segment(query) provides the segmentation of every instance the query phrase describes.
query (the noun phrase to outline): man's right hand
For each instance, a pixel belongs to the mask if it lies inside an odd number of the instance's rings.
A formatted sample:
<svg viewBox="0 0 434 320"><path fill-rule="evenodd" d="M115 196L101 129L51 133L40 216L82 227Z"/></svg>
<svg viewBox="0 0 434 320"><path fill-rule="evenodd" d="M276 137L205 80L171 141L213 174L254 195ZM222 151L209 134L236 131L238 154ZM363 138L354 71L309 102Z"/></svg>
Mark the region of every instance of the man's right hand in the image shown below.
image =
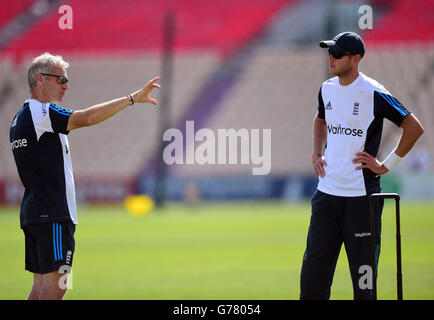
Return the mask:
<svg viewBox="0 0 434 320"><path fill-rule="evenodd" d="M317 157L313 162L313 167L316 177L318 178L319 176L324 177L325 175L324 165L325 166L327 166L327 162L325 160L324 156L319 156L321 157Z"/></svg>
<svg viewBox="0 0 434 320"><path fill-rule="evenodd" d="M312 160L313 168L317 178L320 176L323 177L325 176L324 166L327 166L327 162L325 160L323 155L320 155L325 148L326 143L327 139L327 125L326 120L318 117L318 111L314 119L313 144L312 154L313 154Z"/></svg>

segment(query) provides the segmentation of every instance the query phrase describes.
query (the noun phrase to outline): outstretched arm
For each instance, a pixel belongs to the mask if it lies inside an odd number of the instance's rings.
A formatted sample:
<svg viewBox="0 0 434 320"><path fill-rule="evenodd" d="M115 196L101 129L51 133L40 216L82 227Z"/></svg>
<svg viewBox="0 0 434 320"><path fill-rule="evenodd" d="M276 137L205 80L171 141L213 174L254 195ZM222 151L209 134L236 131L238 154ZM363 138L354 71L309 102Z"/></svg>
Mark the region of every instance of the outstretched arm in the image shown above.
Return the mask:
<svg viewBox="0 0 434 320"><path fill-rule="evenodd" d="M125 97L116 99L96 105L87 108L82 110L77 110L73 112L69 118L67 128L68 131L87 126L91 126L101 122L109 118L130 105L129 97ZM156 100L150 97L151 91L155 88L160 88L159 84L155 83L160 79L156 77L151 80L141 89L130 95L135 103L150 103L154 105L159 104Z"/></svg>

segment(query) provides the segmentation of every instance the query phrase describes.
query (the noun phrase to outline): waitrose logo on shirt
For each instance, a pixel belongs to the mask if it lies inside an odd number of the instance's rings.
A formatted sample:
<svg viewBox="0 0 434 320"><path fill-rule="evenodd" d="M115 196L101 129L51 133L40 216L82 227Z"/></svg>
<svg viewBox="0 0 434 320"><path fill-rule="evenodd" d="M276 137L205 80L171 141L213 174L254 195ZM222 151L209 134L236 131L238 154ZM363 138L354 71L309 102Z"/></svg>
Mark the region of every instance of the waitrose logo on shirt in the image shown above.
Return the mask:
<svg viewBox="0 0 434 320"><path fill-rule="evenodd" d="M339 126L329 125L327 125L328 133L331 134L337 134L342 135L355 136L362 137L363 135L363 130L354 128L344 127L339 124Z"/></svg>

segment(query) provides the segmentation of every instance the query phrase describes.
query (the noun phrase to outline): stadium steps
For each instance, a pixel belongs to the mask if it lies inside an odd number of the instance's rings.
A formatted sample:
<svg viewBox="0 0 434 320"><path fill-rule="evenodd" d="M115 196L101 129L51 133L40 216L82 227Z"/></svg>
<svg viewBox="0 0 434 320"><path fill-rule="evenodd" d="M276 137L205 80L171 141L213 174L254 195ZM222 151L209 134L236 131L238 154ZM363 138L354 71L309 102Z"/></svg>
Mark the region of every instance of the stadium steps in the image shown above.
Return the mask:
<svg viewBox="0 0 434 320"><path fill-rule="evenodd" d="M272 18L270 18L263 23L264 27L260 29L247 40L240 44L231 56L227 56L223 62L207 80L196 97L195 97L187 111L180 120L176 127L185 135L185 131L186 121L193 121L197 129L201 128L207 121L209 117L218 112L221 101L239 80L238 76L244 68L248 67L250 62L250 58L256 47L260 46L266 37L264 34L269 27L270 22ZM138 180L151 176L155 176L157 171L160 166L161 159L161 155L158 151L151 162L147 163L138 176ZM279 9L287 8L287 6L283 6ZM291 5L292 1L287 1Z"/></svg>
<svg viewBox="0 0 434 320"><path fill-rule="evenodd" d="M239 80L222 102L218 112L213 114L209 119L205 127L216 133L219 128L249 129L272 129L272 152L271 159L272 169L271 174L276 174L301 171L306 169L304 156L310 158L311 138L310 126L317 104L316 97L325 72L321 53L316 50L279 50L267 48L263 48L256 51L247 68L243 70ZM236 174L243 175L251 175L251 165L195 165L175 166L173 171L176 176L204 176L208 175L217 176L224 175L228 176Z"/></svg>

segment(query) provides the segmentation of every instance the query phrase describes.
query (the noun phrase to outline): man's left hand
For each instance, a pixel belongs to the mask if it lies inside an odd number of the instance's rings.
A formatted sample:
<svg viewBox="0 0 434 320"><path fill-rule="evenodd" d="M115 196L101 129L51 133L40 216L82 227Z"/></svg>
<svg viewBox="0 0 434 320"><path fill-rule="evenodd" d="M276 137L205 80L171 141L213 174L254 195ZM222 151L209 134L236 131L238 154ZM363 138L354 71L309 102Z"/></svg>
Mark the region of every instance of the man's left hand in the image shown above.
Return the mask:
<svg viewBox="0 0 434 320"><path fill-rule="evenodd" d="M387 173L389 170L379 161L374 157L368 153L364 151L365 152L360 152L356 153L355 158L351 161L355 164L359 163L362 164L354 169L359 170L360 170L364 168L368 168L369 169L373 172L380 175Z"/></svg>
<svg viewBox="0 0 434 320"><path fill-rule="evenodd" d="M155 88L160 88L160 85L156 83L160 78L157 76L151 80L141 89L133 93L132 96L134 102L143 103L150 103L154 105L158 104L157 100L154 99L150 97L150 95L151 91Z"/></svg>

